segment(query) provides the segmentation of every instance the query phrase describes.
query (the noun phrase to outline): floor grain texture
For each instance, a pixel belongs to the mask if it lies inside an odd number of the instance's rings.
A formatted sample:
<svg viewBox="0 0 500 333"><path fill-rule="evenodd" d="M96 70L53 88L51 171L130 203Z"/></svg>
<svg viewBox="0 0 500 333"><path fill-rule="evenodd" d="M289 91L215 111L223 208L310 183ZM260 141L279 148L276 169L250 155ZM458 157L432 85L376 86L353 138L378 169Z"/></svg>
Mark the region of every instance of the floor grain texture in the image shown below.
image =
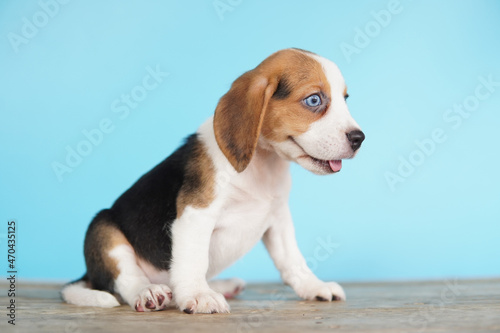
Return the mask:
<svg viewBox="0 0 500 333"><path fill-rule="evenodd" d="M127 306L109 309L73 306L62 302L59 295L60 285L18 283L16 297L16 314L15 327L7 323L7 285L0 283L0 295L1 313L0 332L57 332L72 333L95 332L285 332L485 332L500 332L500 280L477 280L471 281L450 280L446 281L343 284L349 299L345 302L312 302L299 300L289 288L276 284L251 284L238 299L230 300L231 314L199 315L188 315L174 309L151 313L137 313Z"/></svg>

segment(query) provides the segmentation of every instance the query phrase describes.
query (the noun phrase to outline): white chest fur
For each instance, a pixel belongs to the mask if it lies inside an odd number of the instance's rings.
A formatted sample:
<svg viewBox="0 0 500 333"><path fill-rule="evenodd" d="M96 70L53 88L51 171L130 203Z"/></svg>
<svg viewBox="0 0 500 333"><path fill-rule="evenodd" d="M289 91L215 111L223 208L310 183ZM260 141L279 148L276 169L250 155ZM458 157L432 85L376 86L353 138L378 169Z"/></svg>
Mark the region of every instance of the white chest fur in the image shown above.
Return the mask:
<svg viewBox="0 0 500 333"><path fill-rule="evenodd" d="M289 172L289 163L283 160L276 155L263 151L258 151L245 171L240 174L233 174L224 185L219 184L220 189L218 195L221 201L219 208L219 217L217 221L210 241L209 266L206 278L211 278L230 265L250 250L260 239L276 218L275 214L279 206L287 204L289 191L291 186L291 178Z"/></svg>

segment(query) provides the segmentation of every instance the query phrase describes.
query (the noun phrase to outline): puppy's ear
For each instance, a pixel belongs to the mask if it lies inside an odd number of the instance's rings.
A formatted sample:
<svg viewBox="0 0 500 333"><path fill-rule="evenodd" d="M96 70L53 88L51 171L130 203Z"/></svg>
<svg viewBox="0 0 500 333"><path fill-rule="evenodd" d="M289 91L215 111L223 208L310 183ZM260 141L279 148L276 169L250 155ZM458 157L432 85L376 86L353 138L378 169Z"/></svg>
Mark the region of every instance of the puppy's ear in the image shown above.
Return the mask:
<svg viewBox="0 0 500 333"><path fill-rule="evenodd" d="M217 142L221 150L238 173L244 171L250 162L256 148L267 106L270 99L276 90L278 84L278 80L274 78L269 78L253 70L246 73L241 76L232 84L231 88L220 100L215 111L214 120L214 131Z"/></svg>

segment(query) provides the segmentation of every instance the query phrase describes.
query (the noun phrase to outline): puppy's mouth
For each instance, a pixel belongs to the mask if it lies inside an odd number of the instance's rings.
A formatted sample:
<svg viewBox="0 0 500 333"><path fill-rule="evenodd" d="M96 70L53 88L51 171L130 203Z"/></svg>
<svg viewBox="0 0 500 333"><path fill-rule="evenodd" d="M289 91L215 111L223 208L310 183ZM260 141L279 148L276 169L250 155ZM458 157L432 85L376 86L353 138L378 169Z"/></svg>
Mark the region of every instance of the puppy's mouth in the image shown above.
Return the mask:
<svg viewBox="0 0 500 333"><path fill-rule="evenodd" d="M336 173L340 171L342 167L342 160L322 160L314 157L308 154L307 153L296 141L291 135L289 138L295 145L301 149L304 154L298 157L297 159L307 159L313 163L313 164L324 172L327 173Z"/></svg>
<svg viewBox="0 0 500 333"><path fill-rule="evenodd" d="M304 155L299 157L300 158L308 158L313 161L314 164L324 170L325 172L330 173L335 173L340 171L342 167L342 160L323 160L317 159L309 155Z"/></svg>

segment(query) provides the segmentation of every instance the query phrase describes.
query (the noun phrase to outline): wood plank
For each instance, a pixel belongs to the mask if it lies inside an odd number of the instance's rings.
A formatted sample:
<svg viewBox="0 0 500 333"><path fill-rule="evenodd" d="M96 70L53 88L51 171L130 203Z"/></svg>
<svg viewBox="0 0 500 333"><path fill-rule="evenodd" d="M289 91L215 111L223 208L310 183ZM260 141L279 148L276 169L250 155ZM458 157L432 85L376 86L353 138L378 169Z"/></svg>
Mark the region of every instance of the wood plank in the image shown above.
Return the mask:
<svg viewBox="0 0 500 333"><path fill-rule="evenodd" d="M311 331L326 332L500 332L500 280L450 280L429 282L357 283L343 284L349 301L331 303L302 301L296 297L291 289L278 284L251 284L238 299L230 300L232 314L198 315L187 315L175 309L152 313L137 313L127 306L110 309L79 307L63 303L59 297L60 284L41 284L19 283L17 287L16 307L16 327L7 324L6 307L9 301L5 284L0 284L1 323L0 332L59 332L70 333L93 332L243 332L307 332Z"/></svg>

